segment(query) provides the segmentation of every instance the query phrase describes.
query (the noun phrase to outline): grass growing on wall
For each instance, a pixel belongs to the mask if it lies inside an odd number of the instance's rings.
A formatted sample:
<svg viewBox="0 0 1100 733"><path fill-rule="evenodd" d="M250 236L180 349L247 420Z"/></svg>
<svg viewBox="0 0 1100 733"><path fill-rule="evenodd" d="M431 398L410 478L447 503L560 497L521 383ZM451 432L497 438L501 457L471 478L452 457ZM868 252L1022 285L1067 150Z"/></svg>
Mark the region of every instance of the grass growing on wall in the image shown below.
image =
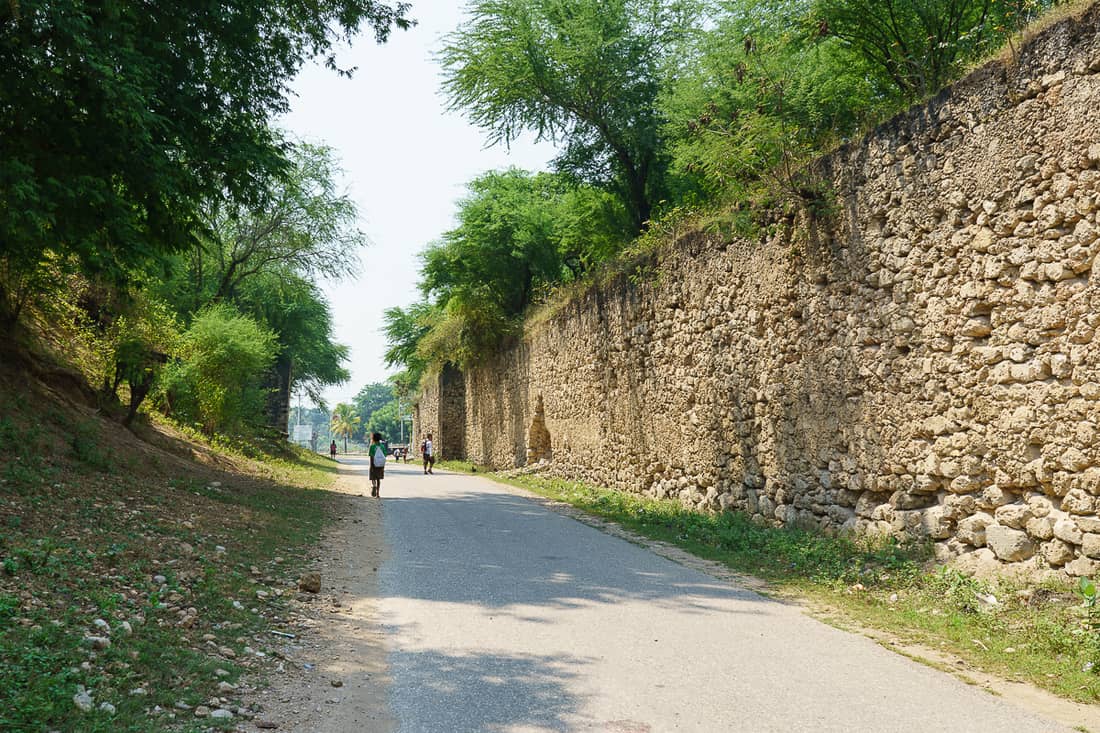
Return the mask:
<svg viewBox="0 0 1100 733"><path fill-rule="evenodd" d="M768 580L770 592L801 597L842 625L856 624L888 631L905 643L918 644L954 659L957 672L971 667L1013 681L1025 681L1078 702L1100 702L1100 636L1090 628L1080 600L1066 583L1028 587L1009 580L983 581L929 561L928 547L891 542L867 543L801 530L758 525L739 513L706 514L687 509L673 501L652 499L575 482L535 475L515 478L491 477L615 522L638 535L676 545L700 557L721 562L731 569Z"/></svg>

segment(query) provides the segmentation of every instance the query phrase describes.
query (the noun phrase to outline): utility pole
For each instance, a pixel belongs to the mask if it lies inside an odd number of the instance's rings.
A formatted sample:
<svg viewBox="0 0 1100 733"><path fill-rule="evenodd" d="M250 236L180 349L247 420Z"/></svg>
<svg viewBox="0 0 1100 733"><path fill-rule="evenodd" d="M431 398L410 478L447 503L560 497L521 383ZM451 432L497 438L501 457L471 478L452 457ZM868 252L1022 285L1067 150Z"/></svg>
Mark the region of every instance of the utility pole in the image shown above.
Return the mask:
<svg viewBox="0 0 1100 733"><path fill-rule="evenodd" d="M405 446L405 413L401 412L401 398L399 394L397 397L397 422L401 425L400 429L401 433L401 445Z"/></svg>

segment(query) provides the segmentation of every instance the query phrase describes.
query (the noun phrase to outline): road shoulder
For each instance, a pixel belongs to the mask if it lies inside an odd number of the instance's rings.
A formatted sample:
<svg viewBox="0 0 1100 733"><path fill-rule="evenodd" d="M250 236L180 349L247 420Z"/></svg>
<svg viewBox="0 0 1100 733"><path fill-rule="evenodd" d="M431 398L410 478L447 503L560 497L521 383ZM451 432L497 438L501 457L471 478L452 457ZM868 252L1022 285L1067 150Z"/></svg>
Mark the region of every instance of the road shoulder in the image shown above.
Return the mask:
<svg viewBox="0 0 1100 733"><path fill-rule="evenodd" d="M290 626L298 638L287 640L280 651L282 672L276 674L269 688L258 693L263 712L250 727L258 728L261 723L277 725L279 731L318 733L368 730L374 733L387 733L397 729L387 704L388 681L384 637L377 615L377 575L386 555L382 522L383 502L370 498L368 478L351 467L345 467L334 490L342 495L335 499L340 518L326 531L312 570L321 576L321 593L298 595Z"/></svg>

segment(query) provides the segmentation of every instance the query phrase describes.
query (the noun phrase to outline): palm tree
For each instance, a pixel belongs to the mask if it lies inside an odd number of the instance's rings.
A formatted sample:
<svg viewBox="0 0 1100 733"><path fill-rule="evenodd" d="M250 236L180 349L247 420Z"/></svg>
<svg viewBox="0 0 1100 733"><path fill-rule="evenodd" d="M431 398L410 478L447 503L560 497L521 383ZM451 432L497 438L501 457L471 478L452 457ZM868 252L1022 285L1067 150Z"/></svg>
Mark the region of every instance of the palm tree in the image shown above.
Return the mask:
<svg viewBox="0 0 1100 733"><path fill-rule="evenodd" d="M344 442L344 452L347 453L347 445L348 437L356 431L361 422L361 418L355 412L354 406L346 403L339 403L334 409L331 420L331 429L334 434L343 436Z"/></svg>

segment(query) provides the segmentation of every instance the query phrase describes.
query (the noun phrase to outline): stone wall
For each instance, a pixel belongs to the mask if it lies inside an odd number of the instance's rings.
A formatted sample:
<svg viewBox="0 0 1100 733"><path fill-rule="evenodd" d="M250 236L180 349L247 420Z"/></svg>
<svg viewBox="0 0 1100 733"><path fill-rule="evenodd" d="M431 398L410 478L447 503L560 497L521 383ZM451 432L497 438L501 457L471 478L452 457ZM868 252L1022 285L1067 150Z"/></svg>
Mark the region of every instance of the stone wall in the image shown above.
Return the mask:
<svg viewBox="0 0 1100 733"><path fill-rule="evenodd" d="M413 405L413 430L410 442L418 452L421 443L428 434L433 435L433 448L436 458L442 460L462 459L466 456L465 433L465 406L466 398L465 375L448 364L440 373L425 379L418 402Z"/></svg>
<svg viewBox="0 0 1100 733"><path fill-rule="evenodd" d="M672 497L703 510L739 509L762 521L865 533L931 536L939 557L977 566L1005 561L1074 575L1100 572L1100 446L1096 435L1100 418L1100 274L1093 274L1100 220L1100 5L1057 25L1027 45L1014 62L989 64L924 106L912 110L821 162L835 193L835 210L823 219L793 218L758 243L691 234L654 256L652 277L621 277L561 304L529 323L521 343L464 376L464 409L443 420L461 421L465 455L502 468L523 465L536 401L542 396L555 474L659 497ZM439 384L428 386L419 408L425 415L438 405Z"/></svg>

